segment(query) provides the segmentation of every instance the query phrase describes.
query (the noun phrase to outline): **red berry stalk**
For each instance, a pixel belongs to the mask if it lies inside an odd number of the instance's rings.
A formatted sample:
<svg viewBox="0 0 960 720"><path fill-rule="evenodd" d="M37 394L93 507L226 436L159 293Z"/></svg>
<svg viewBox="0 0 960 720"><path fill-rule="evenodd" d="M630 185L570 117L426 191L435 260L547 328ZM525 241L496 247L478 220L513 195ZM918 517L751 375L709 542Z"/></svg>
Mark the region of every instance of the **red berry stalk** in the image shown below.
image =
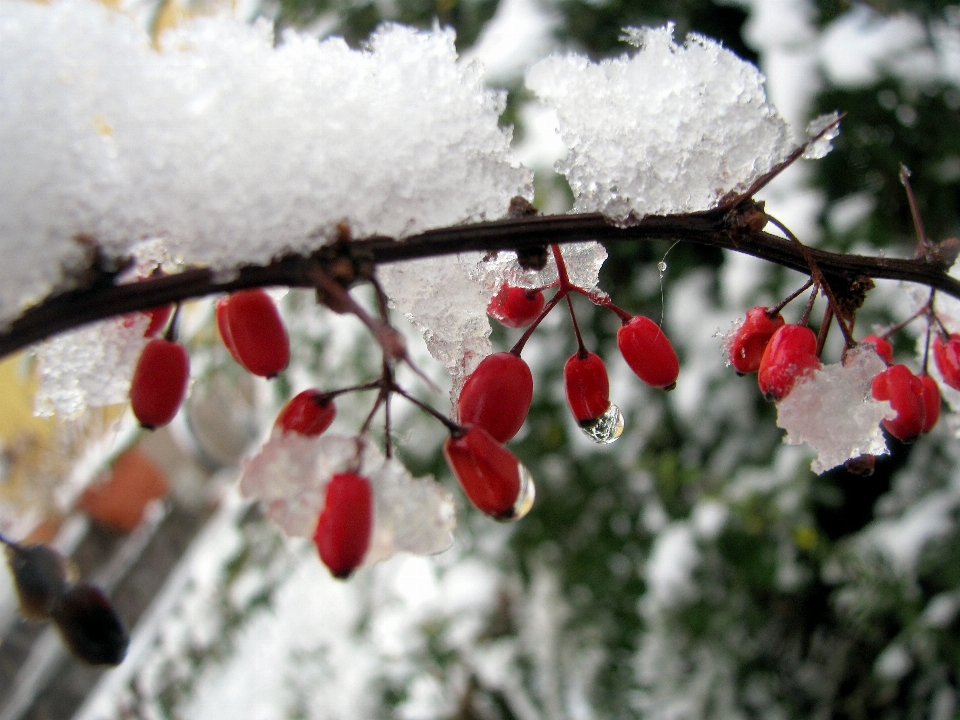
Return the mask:
<svg viewBox="0 0 960 720"><path fill-rule="evenodd" d="M482 428L500 443L505 443L516 435L526 418L532 401L533 389L533 378L528 365L517 355L507 352L499 352L485 357L467 379L458 400L458 418L461 423L475 425Z"/></svg>
<svg viewBox="0 0 960 720"><path fill-rule="evenodd" d="M321 559L335 578L346 579L361 563L368 550L373 526L373 492L368 479L356 473L341 473L333 476L327 487L324 507L318 519L317 527L313 538Z"/></svg>
<svg viewBox="0 0 960 720"><path fill-rule="evenodd" d="M529 472L518 459L481 427L467 425L461 435L449 437L445 442L443 450L446 461L472 504L485 514L499 521L509 521L519 519L529 511L534 501L535 487Z"/></svg>

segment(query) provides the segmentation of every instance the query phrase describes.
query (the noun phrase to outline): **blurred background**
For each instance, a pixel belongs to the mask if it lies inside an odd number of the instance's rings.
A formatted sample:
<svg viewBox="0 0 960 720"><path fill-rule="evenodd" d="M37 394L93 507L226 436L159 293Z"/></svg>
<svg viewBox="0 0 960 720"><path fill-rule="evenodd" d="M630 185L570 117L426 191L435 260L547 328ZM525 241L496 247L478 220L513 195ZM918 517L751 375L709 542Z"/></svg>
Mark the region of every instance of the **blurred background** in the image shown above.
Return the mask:
<svg viewBox="0 0 960 720"><path fill-rule="evenodd" d="M50 542L73 557L83 574L109 589L134 638L126 662L105 673L67 656L51 628L20 619L6 573L0 581L0 720L19 718L533 719L960 718L960 445L950 408L932 434L909 446L891 438L873 476L811 472L809 449L782 445L773 405L763 401L752 377L739 378L724 362L720 336L752 305L773 304L803 284L801 276L750 258L664 240L660 243L611 246L600 284L621 308L662 320L682 359L679 386L669 394L641 387L615 351L616 316L574 301L588 347L608 360L612 399L624 412L627 430L613 446L596 446L582 435L565 406L561 366L577 347L568 316L554 312L523 351L535 374L534 408L512 448L537 478L537 503L525 520L509 525L495 524L459 500L455 547L435 557L400 556L360 571L346 583L331 579L311 544L287 539L234 489L237 465L262 439L284 399L307 386L339 387L377 375L380 355L357 323L316 307L308 293L289 292L280 301L295 350L291 368L271 384L248 376L219 345L208 301L185 309L195 379L187 405L171 428L143 435L119 408L92 412L66 424L32 417L36 378L29 355L0 363L2 391L0 489L4 521L22 537ZM221 3L118 3L157 35L193 15L220 11L274 22L318 37L340 35L357 48L380 22L453 26L461 56L484 63L490 85L505 90L517 156L536 171L536 205L545 212L564 212L572 204L569 189L552 167L561 153L553 119L522 86L525 67L552 52L576 51L598 59L624 54L621 27L675 23L678 41L691 31L714 38L765 72L769 97L800 134L809 119L836 109L847 113L831 155L792 167L759 197L805 242L822 248L909 258L916 242L898 167L906 164L928 236L936 241L960 233L960 6L943 2L739 0L293 0ZM444 429L398 402L394 436L407 468L455 487L440 455ZM909 317L927 294L881 281L857 319L858 337ZM896 359L919 369L925 328L915 323L895 334ZM362 397L345 398L334 429L354 433L370 407ZM400 317L418 364L440 385L450 381ZM508 350L519 334L496 326L493 345ZM789 323L800 317L802 299L784 311ZM837 336L825 353L838 359Z"/></svg>

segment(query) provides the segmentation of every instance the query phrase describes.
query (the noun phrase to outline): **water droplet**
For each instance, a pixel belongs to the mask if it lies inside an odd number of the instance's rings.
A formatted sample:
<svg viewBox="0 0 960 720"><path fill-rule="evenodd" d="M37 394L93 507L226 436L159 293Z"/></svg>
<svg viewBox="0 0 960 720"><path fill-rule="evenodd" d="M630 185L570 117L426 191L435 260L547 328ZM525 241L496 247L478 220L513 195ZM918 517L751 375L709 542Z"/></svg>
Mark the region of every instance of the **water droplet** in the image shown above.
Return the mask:
<svg viewBox="0 0 960 720"><path fill-rule="evenodd" d="M658 269L661 274L665 272L667 269L667 264L665 261L661 260L657 265Z"/></svg>
<svg viewBox="0 0 960 720"><path fill-rule="evenodd" d="M624 421L622 413L618 407L611 403L607 411L598 418L585 424L580 425L582 431L593 441L602 444L608 444L617 440L623 432L624 426Z"/></svg>
<svg viewBox="0 0 960 720"><path fill-rule="evenodd" d="M518 471L520 483L519 491L516 499L510 510L503 514L495 517L496 520L503 522L508 522L520 519L528 513L534 504L535 496L535 485L533 477L529 470L521 463L518 462Z"/></svg>

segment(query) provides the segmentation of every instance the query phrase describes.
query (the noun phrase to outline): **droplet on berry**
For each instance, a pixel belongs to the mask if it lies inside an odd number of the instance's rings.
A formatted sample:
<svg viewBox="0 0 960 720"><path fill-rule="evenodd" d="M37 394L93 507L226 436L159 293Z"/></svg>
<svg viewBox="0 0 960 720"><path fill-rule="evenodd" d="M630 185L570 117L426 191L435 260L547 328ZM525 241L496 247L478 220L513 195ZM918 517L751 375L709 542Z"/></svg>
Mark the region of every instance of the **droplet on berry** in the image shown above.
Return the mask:
<svg viewBox="0 0 960 720"><path fill-rule="evenodd" d="M606 412L591 422L578 424L581 429L592 441L602 444L610 444L617 440L622 434L624 427L624 420L622 412L615 404L611 403Z"/></svg>
<svg viewBox="0 0 960 720"><path fill-rule="evenodd" d="M906 443L913 442L924 430L925 425L926 405L924 398L924 384L906 365L898 364L890 367L876 376L872 383L872 395L877 400L887 400L897 414L894 418L882 420L882 425L895 437Z"/></svg>
<svg viewBox="0 0 960 720"><path fill-rule="evenodd" d="M545 302L542 290L533 290L510 286L504 283L496 295L492 297L486 312L506 327L515 328L521 328L530 325L539 315L544 308Z"/></svg>
<svg viewBox="0 0 960 720"><path fill-rule="evenodd" d="M933 342L933 354L938 369L945 383L952 388L960 390L960 334L951 334L945 342L939 335L935 336Z"/></svg>
<svg viewBox="0 0 960 720"><path fill-rule="evenodd" d="M229 296L217 306L218 322L225 345L237 361L253 374L264 377L273 377L286 368L290 359L290 347L288 335L275 304L266 292L258 288L234 293Z"/></svg>
<svg viewBox="0 0 960 720"><path fill-rule="evenodd" d="M461 423L475 425L484 429L498 442L505 443L514 437L527 417L533 396L533 377L528 365L517 355L507 352L501 352L488 355L467 378L458 399L458 418Z"/></svg>
<svg viewBox="0 0 960 720"><path fill-rule="evenodd" d="M87 584L78 584L69 588L63 595L53 611L52 616L65 642L76 656L91 664L117 665L124 659L129 643L129 637L118 615L104 593L97 587Z"/></svg>
<svg viewBox="0 0 960 720"><path fill-rule="evenodd" d="M324 393L317 389L309 389L303 391L289 400L277 417L274 427L282 432L294 432L304 436L316 437L320 435L329 428L336 416L336 407L333 399L325 399Z"/></svg>
<svg viewBox="0 0 960 720"><path fill-rule="evenodd" d="M679 361L670 341L660 327L646 316L635 316L618 329L617 338L618 346L622 355L629 366L642 381L651 386L668 390L674 388L679 372Z"/></svg>
<svg viewBox="0 0 960 720"><path fill-rule="evenodd" d="M361 564L369 547L373 524L373 492L368 479L356 473L335 474L327 485L324 507L320 514L313 539L321 559L335 578L346 579Z"/></svg>
<svg viewBox="0 0 960 720"><path fill-rule="evenodd" d="M170 422L177 413L186 394L189 378L189 358L186 350L182 345L160 338L155 338L144 347L135 370L130 389L130 398L133 411L142 426L148 429L154 429Z"/></svg>
<svg viewBox="0 0 960 720"><path fill-rule="evenodd" d="M768 400L779 401L789 394L798 380L812 373L822 366L816 355L817 337L808 327L796 325L784 325L777 329L767 344L758 369L758 385L761 391Z"/></svg>
<svg viewBox="0 0 960 720"><path fill-rule="evenodd" d="M893 364L893 349L891 343L885 339L875 335L866 335L861 342L864 343L873 344L878 355L889 364Z"/></svg>
<svg viewBox="0 0 960 720"><path fill-rule="evenodd" d="M535 488L532 476L523 464L501 444L480 426L467 425L462 435L449 437L445 442L443 452L448 464L471 503L482 512L500 521L512 521L522 517L528 513L534 502Z"/></svg>
<svg viewBox="0 0 960 720"><path fill-rule="evenodd" d="M748 310L744 321L729 340L727 346L729 363L740 375L758 371L765 348L776 330L784 325L784 318L778 313L773 319L769 316L767 307L758 306Z"/></svg>
<svg viewBox="0 0 960 720"><path fill-rule="evenodd" d="M41 544L23 545L8 543L6 547L7 560L11 570L18 596L21 614L30 619L37 620L49 618L54 607L68 587L67 566L65 558L53 549Z"/></svg>

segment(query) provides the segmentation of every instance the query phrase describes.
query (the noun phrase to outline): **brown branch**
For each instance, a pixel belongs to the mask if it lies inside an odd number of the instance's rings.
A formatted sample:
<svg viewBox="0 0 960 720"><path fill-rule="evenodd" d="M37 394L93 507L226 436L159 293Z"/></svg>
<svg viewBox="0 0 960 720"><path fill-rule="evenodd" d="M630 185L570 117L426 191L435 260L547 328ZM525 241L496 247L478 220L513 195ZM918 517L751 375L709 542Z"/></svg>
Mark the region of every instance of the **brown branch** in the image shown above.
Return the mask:
<svg viewBox="0 0 960 720"><path fill-rule="evenodd" d="M807 274L811 272L800 247L790 241L756 229L757 205L752 201L701 213L647 217L626 228L613 225L599 213L520 217L432 230L397 242L391 238L376 237L320 248L311 256L286 256L264 266L242 266L234 280L219 283L208 269L189 269L177 274L116 286L95 275L89 285L49 297L28 310L0 334L0 358L57 333L120 314L207 295L260 286L313 287L318 264L334 277L341 278L345 257L354 268L366 268L357 274L362 278L375 265L471 251L521 250L550 244L595 240L606 243L658 240L680 241L741 252ZM925 259L899 259L842 254L810 248L805 250L840 295L841 285L863 278L902 280L924 285L960 299L960 282L947 274L945 264Z"/></svg>

